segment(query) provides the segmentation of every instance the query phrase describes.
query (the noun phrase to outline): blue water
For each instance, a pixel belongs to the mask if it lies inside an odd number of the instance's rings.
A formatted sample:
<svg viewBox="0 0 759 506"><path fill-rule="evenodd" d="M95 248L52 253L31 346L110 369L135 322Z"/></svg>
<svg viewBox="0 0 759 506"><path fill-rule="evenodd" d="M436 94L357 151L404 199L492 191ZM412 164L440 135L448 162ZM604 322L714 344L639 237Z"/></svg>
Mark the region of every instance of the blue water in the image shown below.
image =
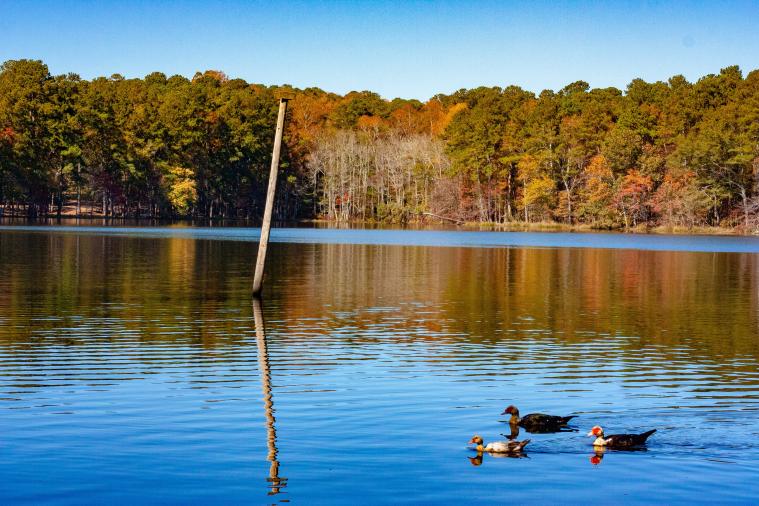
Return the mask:
<svg viewBox="0 0 759 506"><path fill-rule="evenodd" d="M741 236L685 235L557 232L499 232L412 230L376 230L321 228L273 228L271 234L271 242L321 244L350 244L469 247L537 247L558 248L565 247L631 249L668 251L759 253L759 237ZM0 231L27 231L128 236L138 234L142 237L259 241L260 228L227 227L219 228L184 227L55 226L0 226Z"/></svg>
<svg viewBox="0 0 759 506"><path fill-rule="evenodd" d="M0 229L0 504L265 504L283 502L299 504L504 504L652 504L755 504L759 498L759 269L755 238L566 234L528 234L276 229L268 263L264 303L258 312L249 299L257 229L36 228ZM578 415L570 433L518 435L531 440L524 458L478 457L466 444L476 432L490 442L510 432L500 413L512 402L523 410ZM658 429L644 451L595 453L585 433L599 423L610 433Z"/></svg>

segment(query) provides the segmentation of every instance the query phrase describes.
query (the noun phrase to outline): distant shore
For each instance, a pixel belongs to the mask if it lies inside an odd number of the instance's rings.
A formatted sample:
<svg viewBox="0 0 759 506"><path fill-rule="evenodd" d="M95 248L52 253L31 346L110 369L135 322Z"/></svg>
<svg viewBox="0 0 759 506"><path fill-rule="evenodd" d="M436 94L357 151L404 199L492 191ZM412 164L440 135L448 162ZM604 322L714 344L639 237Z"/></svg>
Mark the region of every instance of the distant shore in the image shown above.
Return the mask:
<svg viewBox="0 0 759 506"><path fill-rule="evenodd" d="M650 234L700 235L759 235L759 229L747 231L741 227L696 226L692 227L676 226L672 227L640 225L628 229L622 228L599 228L585 224L573 225L557 222L541 222L535 223L514 222L510 223L466 223L463 227L503 231L529 231L533 232L540 231L583 232L600 232Z"/></svg>
<svg viewBox="0 0 759 506"><path fill-rule="evenodd" d="M608 228L597 227L587 224L569 224L555 221L527 222L516 221L500 223L494 222L460 222L456 224L433 220L413 221L404 224L394 223L385 223L373 221L359 221L341 222L324 219L309 219L301 222L328 225L346 224L357 227L364 226L408 226L412 227L423 226L434 229L436 225L443 229L454 228L467 230L521 232L559 232L614 233L691 235L759 235L759 228L747 231L741 227L696 226L692 227L677 226L673 227L661 226L640 225L628 228Z"/></svg>
<svg viewBox="0 0 759 506"><path fill-rule="evenodd" d="M311 225L327 227L373 228L450 229L488 231L525 232L564 232L649 234L746 236L759 235L759 227L747 230L741 227L696 226L692 227L678 226L652 226L643 224L628 228L603 228L585 224L570 224L552 221L530 222L517 221L500 223L494 222L458 222L427 218L400 223L365 220L338 221L321 218L312 218L293 221L278 222L281 224L302 225ZM260 226L259 219L229 218L219 217L214 219L186 217L116 216L104 216L99 209L82 205L80 214L76 214L76 209L66 206L60 216L56 213L50 213L32 218L20 214L12 215L0 213L0 220L7 222L55 222L59 219L68 222L73 220L87 222L128 223L133 222L150 223L186 223L200 226L226 224Z"/></svg>

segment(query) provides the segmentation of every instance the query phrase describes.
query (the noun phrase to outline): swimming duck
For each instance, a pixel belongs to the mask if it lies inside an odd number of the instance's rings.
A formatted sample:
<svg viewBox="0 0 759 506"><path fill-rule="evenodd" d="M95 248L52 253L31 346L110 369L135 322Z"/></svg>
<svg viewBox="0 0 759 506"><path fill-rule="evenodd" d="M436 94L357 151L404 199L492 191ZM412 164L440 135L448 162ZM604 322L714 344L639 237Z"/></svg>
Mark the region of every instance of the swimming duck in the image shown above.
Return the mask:
<svg viewBox="0 0 759 506"><path fill-rule="evenodd" d="M618 434L605 437L603 429L599 426L594 426L587 436L597 437L592 444L597 447L618 448L633 448L639 446L644 445L649 437L656 432L656 428L641 434Z"/></svg>
<svg viewBox="0 0 759 506"><path fill-rule="evenodd" d="M566 426L571 419L576 417L576 415L566 416L559 416L536 413L528 414L523 417L519 417L519 409L510 404L501 415L508 414L512 415L509 422L512 426L515 425L521 426L529 432L539 433L550 432L555 432L559 431Z"/></svg>
<svg viewBox="0 0 759 506"><path fill-rule="evenodd" d="M485 444L481 436L475 434L468 443L476 445L475 449L479 452L485 451L495 453L520 453L530 441L529 438L520 442L518 441L501 441Z"/></svg>

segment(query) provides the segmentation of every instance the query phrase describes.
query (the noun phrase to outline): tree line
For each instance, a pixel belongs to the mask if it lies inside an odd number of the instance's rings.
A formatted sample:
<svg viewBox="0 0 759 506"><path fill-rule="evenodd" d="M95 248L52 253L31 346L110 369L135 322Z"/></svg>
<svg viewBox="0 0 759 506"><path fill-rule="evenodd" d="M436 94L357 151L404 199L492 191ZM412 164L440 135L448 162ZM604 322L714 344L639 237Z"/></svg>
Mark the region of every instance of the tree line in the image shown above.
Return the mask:
<svg viewBox="0 0 759 506"><path fill-rule="evenodd" d="M191 79L156 72L137 80L118 75L85 80L74 74L54 76L40 60L14 60L0 65L0 208L8 215L40 216L70 213L125 217L258 218L262 211L279 92L295 94L288 113L276 214L279 219L322 218L339 221L411 222L431 216L461 222L510 223L559 222L609 228L661 225L671 227L736 226L747 231L759 225L759 70L745 75L734 65L692 83L680 75L663 82L632 81L624 91L614 88L593 89L584 81L536 94L514 86L464 89L426 101L383 98L367 91L338 95L315 88L299 89L251 84L216 71L199 72Z"/></svg>

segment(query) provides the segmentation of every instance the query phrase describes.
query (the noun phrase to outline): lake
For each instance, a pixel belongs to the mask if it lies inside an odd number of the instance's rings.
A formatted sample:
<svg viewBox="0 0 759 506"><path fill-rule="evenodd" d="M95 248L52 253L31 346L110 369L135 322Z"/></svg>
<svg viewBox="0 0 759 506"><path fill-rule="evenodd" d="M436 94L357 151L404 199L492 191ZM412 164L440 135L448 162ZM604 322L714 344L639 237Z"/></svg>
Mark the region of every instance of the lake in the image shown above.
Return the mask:
<svg viewBox="0 0 759 506"><path fill-rule="evenodd" d="M250 291L258 230L240 228L38 227L2 226L0 238L0 503L82 504L293 503L297 504L542 503L757 503L759 496L759 245L758 238L311 229L276 229L270 247L263 305L251 304ZM519 435L531 439L524 458L479 457L466 444L476 432L491 442L510 432L502 410L513 403L524 413L578 414L569 433ZM598 423L611 433L657 429L644 451L608 451L597 456L586 433Z"/></svg>

